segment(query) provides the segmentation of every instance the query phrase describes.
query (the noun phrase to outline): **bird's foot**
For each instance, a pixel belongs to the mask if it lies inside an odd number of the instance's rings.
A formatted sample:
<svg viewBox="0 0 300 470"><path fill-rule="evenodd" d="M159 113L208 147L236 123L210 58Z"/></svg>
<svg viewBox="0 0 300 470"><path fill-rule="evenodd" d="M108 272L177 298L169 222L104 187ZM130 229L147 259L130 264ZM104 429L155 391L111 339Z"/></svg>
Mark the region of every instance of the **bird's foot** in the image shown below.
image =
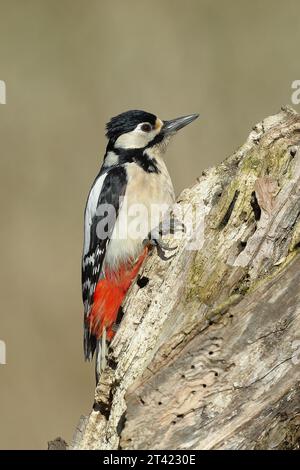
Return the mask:
<svg viewBox="0 0 300 470"><path fill-rule="evenodd" d="M145 241L147 246L155 247L157 249L157 253L160 258L165 261L169 260L175 256L175 253L169 256L166 256L166 251L173 251L177 249L177 245L176 247L171 247L167 244L163 242L161 237L157 237L155 238L150 238Z"/></svg>
<svg viewBox="0 0 300 470"><path fill-rule="evenodd" d="M185 225L173 216L164 219L158 226L149 233L148 238L144 242L144 246L151 246L157 248L157 253L160 258L165 261L172 259L176 253L169 256L165 256L167 251L173 251L177 249L177 247L170 247L167 243L163 242L162 237L164 235L174 234L177 232L185 232Z"/></svg>

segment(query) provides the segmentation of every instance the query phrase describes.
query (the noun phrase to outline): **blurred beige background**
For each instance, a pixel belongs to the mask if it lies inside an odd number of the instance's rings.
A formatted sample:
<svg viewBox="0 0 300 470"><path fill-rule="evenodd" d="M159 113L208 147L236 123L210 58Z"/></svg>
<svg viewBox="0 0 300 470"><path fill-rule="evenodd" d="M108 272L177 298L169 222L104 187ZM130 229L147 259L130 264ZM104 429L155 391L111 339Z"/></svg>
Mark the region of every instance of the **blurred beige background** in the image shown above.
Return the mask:
<svg viewBox="0 0 300 470"><path fill-rule="evenodd" d="M299 61L299 29L300 1L258 0L217 0L152 0L0 0L0 80L5 80L7 88L7 105L0 105L0 207L1 211L0 338L7 344L7 365L0 365L0 448L45 448L48 440L60 435L69 441L80 415L89 411L93 400L94 377L93 366L84 363L82 352L82 312L80 286L80 265L82 238L83 212L87 193L99 167L105 147L104 126L109 117L127 109L139 108L154 112L165 119L199 111L201 119L184 130L171 145L166 160L178 191L192 183L203 168L222 160L244 141L253 125L262 118L277 111L282 104L291 104L291 82L300 78Z"/></svg>

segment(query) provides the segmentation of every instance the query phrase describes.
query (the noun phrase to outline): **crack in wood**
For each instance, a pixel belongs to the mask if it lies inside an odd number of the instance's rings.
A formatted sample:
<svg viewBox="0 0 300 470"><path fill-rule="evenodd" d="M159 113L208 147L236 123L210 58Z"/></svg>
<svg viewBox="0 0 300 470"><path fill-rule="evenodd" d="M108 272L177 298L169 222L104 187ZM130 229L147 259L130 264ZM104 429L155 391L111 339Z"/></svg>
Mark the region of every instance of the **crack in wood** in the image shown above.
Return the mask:
<svg viewBox="0 0 300 470"><path fill-rule="evenodd" d="M300 274L299 257L295 248L299 242L294 204L299 201L300 159L299 151L291 158L289 149L299 141L300 116L288 108L258 124L243 146L218 167L207 170L194 187L183 192L180 198L182 204L189 203L205 212L204 242L197 252L190 252L185 241L179 242L177 256L165 265L153 254L143 266L143 275L152 281L142 288L135 284L131 289L124 305L125 314L110 349L108 365L96 390L96 400L108 405L107 419L93 411L75 448L95 449L166 448L254 448L260 436L274 422L273 407L275 403L294 417L297 409L294 399L284 401L296 383L295 368L283 366L290 358L290 345L299 325L300 298L299 291ZM279 190L274 200L266 198L267 213L261 210L257 201L249 202L257 179L267 176L278 182ZM272 446L276 439L271 435L264 442L266 446ZM213 323L208 317L213 311L221 313ZM276 440L277 449L285 438L282 433ZM286 327L273 328L280 321L287 321ZM219 219L226 230L219 230ZM260 341L270 336L272 340Z"/></svg>

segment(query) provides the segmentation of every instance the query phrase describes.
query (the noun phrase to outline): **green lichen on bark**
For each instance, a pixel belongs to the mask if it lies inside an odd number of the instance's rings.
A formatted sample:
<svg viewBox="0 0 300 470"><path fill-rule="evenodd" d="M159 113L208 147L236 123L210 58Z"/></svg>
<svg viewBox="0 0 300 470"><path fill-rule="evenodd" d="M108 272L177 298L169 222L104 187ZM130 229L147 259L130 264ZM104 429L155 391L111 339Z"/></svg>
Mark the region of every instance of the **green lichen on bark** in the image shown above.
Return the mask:
<svg viewBox="0 0 300 470"><path fill-rule="evenodd" d="M247 143L232 156L228 158L215 169L219 179L218 187L223 187L222 193L211 197L214 202L205 220L205 241L203 247L197 254L191 267L185 295L185 302L200 301L211 307L215 307L214 302L233 271L232 260L246 247L248 240L256 230L261 211L256 195L256 181L260 178L267 177L272 179L277 187L277 194L283 189L294 176L295 166L295 152L292 147L299 142L299 116L292 111L286 109L283 113L283 118L280 126L276 124L266 129L264 124L256 126L257 134L248 139ZM286 237L288 241L288 250L283 246L287 263L291 257L287 255L300 246L300 223L296 213L294 226L289 228ZM248 277L245 282L246 271L241 279L237 276L236 285L229 293L228 299L232 293L244 295L252 286L252 282ZM258 277L260 281L278 271L279 267L272 264L266 268L263 264Z"/></svg>

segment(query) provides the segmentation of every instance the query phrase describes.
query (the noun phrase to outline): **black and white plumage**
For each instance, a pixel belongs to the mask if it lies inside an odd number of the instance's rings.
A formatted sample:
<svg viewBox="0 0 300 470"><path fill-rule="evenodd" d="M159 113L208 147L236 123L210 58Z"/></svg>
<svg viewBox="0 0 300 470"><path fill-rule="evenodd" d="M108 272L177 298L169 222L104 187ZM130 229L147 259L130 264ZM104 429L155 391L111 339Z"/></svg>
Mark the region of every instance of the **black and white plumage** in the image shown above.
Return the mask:
<svg viewBox="0 0 300 470"><path fill-rule="evenodd" d="M84 242L82 262L82 291L84 306L84 346L85 358L90 360L104 328L111 329L111 321L106 321L105 316L111 320L108 302L110 285L107 281L114 282L108 273L119 273L122 266L127 266L129 262L134 266L144 249L144 241L159 222L165 213L175 201L174 189L168 171L162 158L171 135L195 119L198 115L192 115L170 121L162 121L153 114L137 110L133 110L121 114L111 119L107 126L106 136L109 140L101 169L90 190L85 210L84 229ZM133 209L138 205L146 209L138 231L133 237L127 229L125 237L120 235L124 229L135 225L137 216ZM122 279L111 285L111 289L124 289ZM103 297L103 302L94 296L100 292ZM96 330L99 324L104 325L101 330ZM102 283L106 290L100 289Z"/></svg>
<svg viewBox="0 0 300 470"><path fill-rule="evenodd" d="M127 181L126 172L124 167L115 166L101 174L101 171L95 180L90 192L85 211L85 219L84 228L85 232L84 239L84 246L82 264L82 292L84 307L84 350L86 359L91 359L96 346L96 338L91 334L89 326L87 323L87 316L93 303L93 296L98 281L103 273L101 271L110 238L112 234L113 222L110 222L110 229L107 233L107 237L98 237L97 230L97 226L104 216L98 213L100 205L112 205L116 211L115 215L118 217L120 198L125 195Z"/></svg>

